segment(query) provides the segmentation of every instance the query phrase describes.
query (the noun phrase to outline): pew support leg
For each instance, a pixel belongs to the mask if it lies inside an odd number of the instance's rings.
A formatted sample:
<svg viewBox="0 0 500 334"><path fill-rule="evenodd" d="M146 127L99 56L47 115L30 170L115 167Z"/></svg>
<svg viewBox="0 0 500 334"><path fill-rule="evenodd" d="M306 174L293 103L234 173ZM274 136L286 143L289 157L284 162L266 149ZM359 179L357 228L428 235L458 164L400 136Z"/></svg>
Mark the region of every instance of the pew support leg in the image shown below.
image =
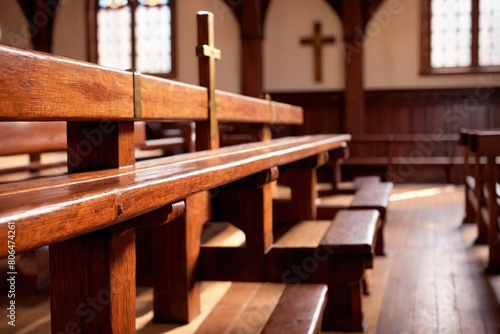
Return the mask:
<svg viewBox="0 0 500 334"><path fill-rule="evenodd" d="M83 332L88 333L135 333L135 300L136 296L135 275L135 230L131 229L123 233L117 234L110 228L72 239L50 246L50 265L51 329L53 333Z"/></svg>
<svg viewBox="0 0 500 334"><path fill-rule="evenodd" d="M185 199L186 211L184 217L175 220L168 224L158 227L152 234L152 252L154 297L153 301L154 317L153 321L159 323L189 323L200 313L200 292L198 275L200 242L202 226L210 217L210 193L202 192Z"/></svg>

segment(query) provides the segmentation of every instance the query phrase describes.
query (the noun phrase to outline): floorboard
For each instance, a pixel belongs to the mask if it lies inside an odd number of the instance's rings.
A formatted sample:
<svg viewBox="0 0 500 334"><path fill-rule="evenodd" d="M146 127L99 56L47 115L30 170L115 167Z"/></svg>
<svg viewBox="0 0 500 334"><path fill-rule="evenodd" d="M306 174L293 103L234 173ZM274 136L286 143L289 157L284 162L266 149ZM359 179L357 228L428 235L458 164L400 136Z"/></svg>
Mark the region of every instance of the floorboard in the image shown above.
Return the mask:
<svg viewBox="0 0 500 334"><path fill-rule="evenodd" d="M487 248L483 246L472 246L476 231L473 225L461 225L463 214L463 188L447 185L397 185L391 197L386 228L386 257L376 257L373 269L367 273L371 294L363 299L365 319L368 325L366 333L398 334L413 333L500 333L500 276L487 276L482 273L487 257ZM49 305L46 292L33 296L17 299L17 324L15 328L6 325L5 316L0 325L0 333L50 333ZM194 333L201 318L189 326L158 325L151 323L152 316L151 305L152 293L150 289L139 288L137 302L137 328L139 334L166 333ZM229 288L229 283L207 283L202 284L203 317L207 315L210 310ZM3 311L6 299L3 292L0 300Z"/></svg>

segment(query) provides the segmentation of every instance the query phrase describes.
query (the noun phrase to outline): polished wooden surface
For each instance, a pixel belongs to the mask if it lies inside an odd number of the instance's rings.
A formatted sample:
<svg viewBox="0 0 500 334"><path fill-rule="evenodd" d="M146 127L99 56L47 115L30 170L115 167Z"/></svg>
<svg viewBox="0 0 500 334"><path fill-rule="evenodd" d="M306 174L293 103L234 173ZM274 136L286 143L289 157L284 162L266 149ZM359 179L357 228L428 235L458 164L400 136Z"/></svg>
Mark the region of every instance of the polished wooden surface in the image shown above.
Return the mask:
<svg viewBox="0 0 500 334"><path fill-rule="evenodd" d="M0 145L0 156L28 153L39 153L61 151L66 151L66 122L45 123L37 122L16 122L12 123L0 122L0 132L1 136Z"/></svg>
<svg viewBox="0 0 500 334"><path fill-rule="evenodd" d="M38 120L65 120L69 118L76 120L132 120L136 119L153 120L158 119L181 120L207 120L207 89L141 74L134 84L133 73L105 68L88 63L42 53L38 53L0 45L0 85L10 88L0 93L1 120L17 121ZM283 123L300 124L302 120L301 108L277 103L270 109L268 102L257 98L243 97L233 94L215 91L216 99L219 105L217 116L219 121L238 121L258 123ZM237 108L248 108L248 114L241 116ZM139 103L140 113L136 109L134 103ZM136 92L134 85L138 82L139 86Z"/></svg>
<svg viewBox="0 0 500 334"><path fill-rule="evenodd" d="M487 245L471 246L478 232L472 224L462 225L464 199L463 188L449 185L396 185L387 218L395 224L387 224L387 256L375 258L375 268L369 271L367 276L371 289L371 296L363 296L363 311L368 328L365 333L370 334L430 333L453 332L486 334L500 332L500 279L496 276L485 276L482 271L487 262ZM139 334L175 333L180 334L194 333L201 322L230 286L228 282L202 283L201 290L202 315L190 326L152 324L152 289L139 288L137 292L136 326ZM20 333L47 333L50 329L49 303L46 293L17 300L17 328L8 327L5 322L0 323L0 332L7 334Z"/></svg>
<svg viewBox="0 0 500 334"><path fill-rule="evenodd" d="M340 211L335 217L331 225L321 240L320 244L332 247L334 253L362 253L370 255L374 250L376 231L378 226L379 212L375 210L352 210L350 211Z"/></svg>
<svg viewBox="0 0 500 334"><path fill-rule="evenodd" d="M324 310L327 292L326 286L322 285L306 285L287 286L284 291L280 299L278 304L266 325L262 330L262 334L293 334L308 333L315 334L320 332L321 328L321 321Z"/></svg>
<svg viewBox="0 0 500 334"><path fill-rule="evenodd" d="M0 232L6 232L8 221L17 221L17 248L19 252L66 239L105 227L179 200L202 190L207 190L278 165L282 165L339 147L342 142L349 139L349 135L320 135L297 138L282 138L268 144L254 143L223 148L218 151L192 153L185 156L159 159L152 162L137 163L135 167L128 167L117 170L99 171L59 177L52 179L0 186ZM90 222L84 218L97 211L101 213ZM26 194L30 195L30 203L25 200ZM45 212L47 207L51 208L51 212Z"/></svg>

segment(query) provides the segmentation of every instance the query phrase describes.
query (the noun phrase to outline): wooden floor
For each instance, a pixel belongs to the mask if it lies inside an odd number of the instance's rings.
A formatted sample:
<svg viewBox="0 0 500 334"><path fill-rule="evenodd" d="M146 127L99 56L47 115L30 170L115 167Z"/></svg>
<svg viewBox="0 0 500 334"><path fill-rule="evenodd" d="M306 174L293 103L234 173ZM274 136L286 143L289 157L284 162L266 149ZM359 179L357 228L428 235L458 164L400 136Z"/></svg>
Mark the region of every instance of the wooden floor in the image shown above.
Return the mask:
<svg viewBox="0 0 500 334"><path fill-rule="evenodd" d="M500 276L486 276L482 274L487 255L486 246L471 246L476 234L474 226L461 226L463 212L463 188L446 185L441 186L397 185L392 196L386 228L387 256L375 259L374 268L368 273L371 295L363 298L365 319L368 325L367 333L500 333ZM49 305L45 294L18 300L17 327L13 328L6 325L5 315L1 316L0 333L50 333ZM137 309L137 328L139 334L160 333L194 333L196 322L187 327L180 327L152 324L151 289L142 289L138 290ZM210 305L216 302L228 288L230 283L203 283L204 315L209 311ZM1 308L5 313L5 297L3 292Z"/></svg>

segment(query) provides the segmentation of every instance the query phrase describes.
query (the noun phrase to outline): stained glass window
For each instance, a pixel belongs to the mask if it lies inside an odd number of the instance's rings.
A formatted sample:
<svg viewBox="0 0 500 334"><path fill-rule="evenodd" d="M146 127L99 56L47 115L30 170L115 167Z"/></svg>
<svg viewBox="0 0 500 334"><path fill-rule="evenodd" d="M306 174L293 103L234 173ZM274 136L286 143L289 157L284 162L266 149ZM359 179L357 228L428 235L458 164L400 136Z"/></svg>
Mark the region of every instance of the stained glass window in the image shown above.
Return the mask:
<svg viewBox="0 0 500 334"><path fill-rule="evenodd" d="M432 0L431 35L431 66L435 68L446 67L462 67L471 65L471 44L472 40L471 31L471 4L470 0Z"/></svg>
<svg viewBox="0 0 500 334"><path fill-rule="evenodd" d="M117 8L125 6L128 4L128 0L99 0L99 6L102 8Z"/></svg>
<svg viewBox="0 0 500 334"><path fill-rule="evenodd" d="M142 5L153 6L162 5L166 5L168 2L168 0L139 0L139 3Z"/></svg>
<svg viewBox="0 0 500 334"><path fill-rule="evenodd" d="M131 11L129 7L118 8L120 9L106 10L99 10L97 16L98 28L98 63L103 66L112 67L120 69L128 69L132 68L131 30L131 17L130 13Z"/></svg>
<svg viewBox="0 0 500 334"><path fill-rule="evenodd" d="M141 72L163 76L173 76L173 42L172 38L173 16L173 0L98 0L95 15L96 34L95 32L96 52L95 61L101 65L121 69L134 69Z"/></svg>
<svg viewBox="0 0 500 334"><path fill-rule="evenodd" d="M422 35L422 73L444 73L484 71L484 67L488 67L487 71L498 71L494 66L500 66L500 0L422 0L423 12L422 20L423 24ZM443 69L443 71L434 71L434 69Z"/></svg>
<svg viewBox="0 0 500 334"><path fill-rule="evenodd" d="M500 4L498 0L481 0L479 8L479 66L496 66L500 65Z"/></svg>
<svg viewBox="0 0 500 334"><path fill-rule="evenodd" d="M171 14L169 6L158 6L150 7L142 5L136 9L136 24L135 31L136 53L136 69L141 72L148 73L168 73L171 69L171 32L170 28L171 22Z"/></svg>

